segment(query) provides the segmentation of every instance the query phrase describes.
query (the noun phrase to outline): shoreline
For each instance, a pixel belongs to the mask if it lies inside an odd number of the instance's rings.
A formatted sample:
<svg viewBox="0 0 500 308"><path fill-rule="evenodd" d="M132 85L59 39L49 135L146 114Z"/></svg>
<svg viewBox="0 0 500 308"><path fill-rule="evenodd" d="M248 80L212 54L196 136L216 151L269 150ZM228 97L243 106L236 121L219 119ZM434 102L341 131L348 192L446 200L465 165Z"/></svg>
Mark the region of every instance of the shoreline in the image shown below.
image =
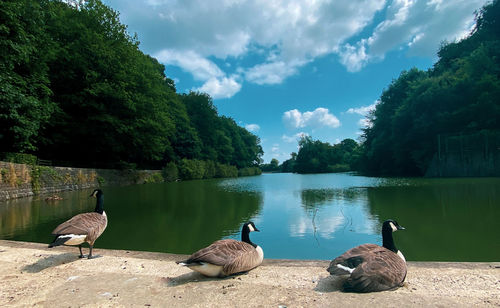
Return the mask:
<svg viewBox="0 0 500 308"><path fill-rule="evenodd" d="M246 274L221 279L207 278L184 267L178 266L174 261L182 259L186 255L164 253L94 248L94 253L102 257L90 260L78 258L78 249L74 247L59 247L48 249L46 244L0 240L0 306L18 307L25 306L75 307L84 306L91 307L172 306L176 307L249 306L327 307L333 306L365 307L369 305L396 307L403 306L423 307L436 306L468 307L472 305L488 307L500 307L500 262L408 262L408 273L404 287L391 291L362 294L345 293L340 291L341 279L329 275L326 270L330 261L318 260L287 260L265 259L262 265ZM89 251L84 247L84 253Z"/></svg>

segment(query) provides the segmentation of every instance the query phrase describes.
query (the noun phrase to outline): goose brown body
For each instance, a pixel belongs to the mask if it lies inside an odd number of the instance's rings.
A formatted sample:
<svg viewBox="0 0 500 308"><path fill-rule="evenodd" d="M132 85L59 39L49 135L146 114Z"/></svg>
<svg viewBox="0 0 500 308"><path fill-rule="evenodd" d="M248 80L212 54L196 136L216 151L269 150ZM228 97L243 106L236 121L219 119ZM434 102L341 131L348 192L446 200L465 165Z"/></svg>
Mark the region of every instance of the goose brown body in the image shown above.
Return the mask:
<svg viewBox="0 0 500 308"><path fill-rule="evenodd" d="M215 277L225 277L230 275L249 271L260 265L263 260L263 252L262 248L252 243L249 238L248 234L252 231L259 231L252 222L244 224L242 231L242 241L231 239L220 240L213 243L207 247L201 249L194 253L186 260L177 262L178 263L202 274L206 276Z"/></svg>
<svg viewBox="0 0 500 308"><path fill-rule="evenodd" d="M80 258L84 257L82 250L81 244L85 242L89 243L89 252L88 259L92 258L92 251L94 243L99 236L103 233L107 226L107 216L103 209L103 192L99 189L97 189L90 195L97 198L96 205L94 212L79 214L64 222L58 226L52 231L52 235L56 236L53 242L49 244L49 248L61 245L78 245L80 253Z"/></svg>
<svg viewBox="0 0 500 308"><path fill-rule="evenodd" d="M332 261L328 269L329 272L334 275L340 275L351 274L344 284L344 291L367 292L373 292L393 289L402 286L407 273L407 268L406 263L399 255L388 249L374 244L364 244L351 249L346 252ZM350 274L347 270L338 267L339 264L348 268L355 268Z"/></svg>
<svg viewBox="0 0 500 308"><path fill-rule="evenodd" d="M107 217L105 213L101 214L94 212L86 213L79 214L64 222L57 227L52 231L52 235L56 236L73 234L78 235L86 235L83 241L89 243L89 245L94 245L95 240L103 233L107 226Z"/></svg>
<svg viewBox="0 0 500 308"><path fill-rule="evenodd" d="M248 271L260 265L263 260L263 256L259 254L256 248L249 244L244 242L230 239L216 241L211 245L196 252L188 259L186 263L191 265L192 269L196 270L196 266L199 264L206 263L218 266L222 266L221 270L218 276L223 277L242 272Z"/></svg>
<svg viewBox="0 0 500 308"><path fill-rule="evenodd" d="M393 231L405 229L392 220L384 222L382 229L383 241L383 246L372 244L364 244L353 248L332 260L327 270L331 275L350 275L344 283L344 291L353 292L372 292L390 290L402 286L407 274L407 266L404 257L400 251L396 249L392 236Z"/></svg>

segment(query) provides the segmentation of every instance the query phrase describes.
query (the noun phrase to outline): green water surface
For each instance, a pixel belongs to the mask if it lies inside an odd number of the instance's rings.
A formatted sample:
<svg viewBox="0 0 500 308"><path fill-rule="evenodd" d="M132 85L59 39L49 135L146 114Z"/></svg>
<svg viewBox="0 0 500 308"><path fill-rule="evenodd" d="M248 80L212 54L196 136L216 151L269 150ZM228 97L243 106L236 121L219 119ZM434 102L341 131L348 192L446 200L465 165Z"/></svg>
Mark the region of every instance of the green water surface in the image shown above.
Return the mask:
<svg viewBox="0 0 500 308"><path fill-rule="evenodd" d="M373 178L344 174L322 174L308 175L286 174L264 174L260 176L234 179L208 180L102 188L105 195L104 207L109 219L108 227L96 243L96 247L178 253L188 254L221 238L238 238L242 222L253 220L261 232L251 233L252 240L263 248L266 258L306 259L331 259L349 248L365 243L381 243L380 227L383 220L391 218L396 220L407 229L394 234L396 244L409 261L500 261L500 178L423 179ZM93 210L96 200L89 197L91 190L60 193L63 201L47 202L42 197L21 199L0 203L0 238L4 239L48 243L52 240L51 231L60 223L76 214Z"/></svg>

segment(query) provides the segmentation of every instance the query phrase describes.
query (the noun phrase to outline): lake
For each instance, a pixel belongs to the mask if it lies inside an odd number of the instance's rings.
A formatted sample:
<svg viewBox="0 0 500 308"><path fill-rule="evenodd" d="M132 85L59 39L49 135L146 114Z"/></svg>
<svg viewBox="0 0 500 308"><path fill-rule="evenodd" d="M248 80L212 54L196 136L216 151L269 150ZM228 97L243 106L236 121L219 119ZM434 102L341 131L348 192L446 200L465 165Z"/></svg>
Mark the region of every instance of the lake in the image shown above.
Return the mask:
<svg viewBox="0 0 500 308"><path fill-rule="evenodd" d="M381 243L381 223L390 217L407 229L394 233L396 245L404 254L407 260L418 261L500 261L500 178L455 178L437 179L375 178L344 174L264 174L260 176L231 179L207 180L115 187L104 187L104 207L109 219L108 228L96 242L95 248L124 249L189 254L221 238L239 238L242 222L252 220L261 231L251 233L251 240L263 247L266 258L294 259L318 259L329 260L350 248L365 243ZM48 202L40 198L27 198L0 203L0 239L48 243L54 238L49 234L60 223L76 214L94 210L96 200L89 197L91 190L59 193L65 200Z"/></svg>

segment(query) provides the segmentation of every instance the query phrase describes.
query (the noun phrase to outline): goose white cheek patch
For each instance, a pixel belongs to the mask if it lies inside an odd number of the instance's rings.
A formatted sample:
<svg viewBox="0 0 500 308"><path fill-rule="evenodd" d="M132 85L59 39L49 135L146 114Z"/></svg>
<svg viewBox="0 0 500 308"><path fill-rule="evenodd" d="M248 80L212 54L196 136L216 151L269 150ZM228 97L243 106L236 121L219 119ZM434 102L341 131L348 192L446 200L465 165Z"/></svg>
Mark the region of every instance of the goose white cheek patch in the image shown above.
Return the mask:
<svg viewBox="0 0 500 308"><path fill-rule="evenodd" d="M250 232L256 231L255 230L251 224L248 225Z"/></svg>

